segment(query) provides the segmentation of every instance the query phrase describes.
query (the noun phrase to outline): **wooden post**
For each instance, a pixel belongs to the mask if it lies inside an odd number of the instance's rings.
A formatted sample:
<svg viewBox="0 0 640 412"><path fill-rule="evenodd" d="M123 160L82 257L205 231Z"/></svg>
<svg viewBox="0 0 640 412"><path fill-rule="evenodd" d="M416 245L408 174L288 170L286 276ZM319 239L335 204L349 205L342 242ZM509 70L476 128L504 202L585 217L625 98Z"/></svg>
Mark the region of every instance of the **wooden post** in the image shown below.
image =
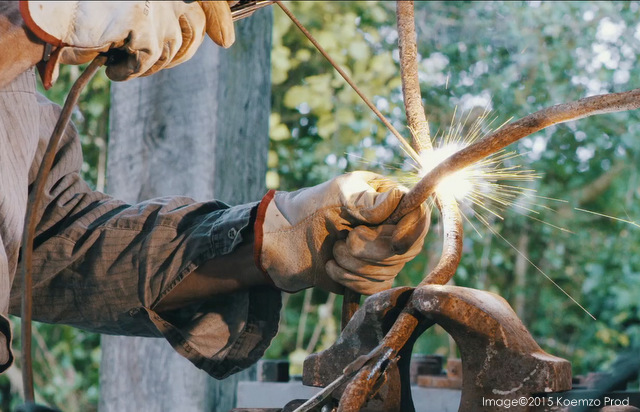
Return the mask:
<svg viewBox="0 0 640 412"><path fill-rule="evenodd" d="M172 69L160 72L150 77L113 84L107 181L108 193L129 202L135 202L163 195L187 195L199 200L215 198L233 204L259 200L265 191L264 180L268 147L268 123L270 111L270 59L272 12L268 8L259 11L249 18L236 23L237 43L228 50L218 48L208 39L191 61ZM256 372L243 372L224 381L215 381L172 350L165 340L102 336L101 397L99 408L100 412L177 411L185 412L226 411L234 407L238 375L248 378Z"/></svg>

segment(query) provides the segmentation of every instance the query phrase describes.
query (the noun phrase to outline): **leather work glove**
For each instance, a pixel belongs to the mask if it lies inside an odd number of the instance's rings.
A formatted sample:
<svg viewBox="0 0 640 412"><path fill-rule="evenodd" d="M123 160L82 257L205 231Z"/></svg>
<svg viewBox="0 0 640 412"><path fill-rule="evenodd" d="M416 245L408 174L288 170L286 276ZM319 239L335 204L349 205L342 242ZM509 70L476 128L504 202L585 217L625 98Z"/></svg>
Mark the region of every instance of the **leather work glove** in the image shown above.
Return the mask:
<svg viewBox="0 0 640 412"><path fill-rule="evenodd" d="M114 62L109 64L106 73L110 79L120 81L151 74L165 68L172 67L191 58L203 40L205 31L219 46L228 47L236 40L230 6L227 1L199 1L195 2L173 1L29 1L21 1L20 10L27 26L37 37L57 48L47 62L43 77L44 87L50 87L57 77L59 63L68 64L81 64L89 62L100 53L115 49L121 50Z"/></svg>
<svg viewBox="0 0 640 412"><path fill-rule="evenodd" d="M406 189L379 175L368 172L352 172L338 177L317 186L292 192L269 192L259 205L255 226L255 256L258 267L265 272L276 287L288 292L294 292L314 285L335 293L342 293L345 286L359 293L371 294L390 288L395 277L406 263L420 252L430 223L429 214L425 205L405 215L397 224L383 223L396 208Z"/></svg>

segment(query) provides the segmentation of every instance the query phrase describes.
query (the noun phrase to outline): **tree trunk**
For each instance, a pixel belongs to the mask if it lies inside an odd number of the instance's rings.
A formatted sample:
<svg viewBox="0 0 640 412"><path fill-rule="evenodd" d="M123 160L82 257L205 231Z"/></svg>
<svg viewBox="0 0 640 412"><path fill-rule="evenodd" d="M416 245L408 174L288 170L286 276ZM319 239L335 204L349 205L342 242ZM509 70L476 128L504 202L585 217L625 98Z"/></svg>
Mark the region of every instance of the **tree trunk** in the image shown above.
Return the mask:
<svg viewBox="0 0 640 412"><path fill-rule="evenodd" d="M514 267L515 283L515 295L513 307L516 314L523 320L527 317L525 312L529 312L526 307L527 287L527 270L529 263L525 257L529 255L528 250L530 238L526 230L521 233L518 243L517 249L520 253L517 254Z"/></svg>
<svg viewBox="0 0 640 412"><path fill-rule="evenodd" d="M265 9L236 24L238 42L228 50L218 48L208 39L192 60L176 68L160 72L150 77L113 85L108 166L108 193L129 203L165 195L187 195L199 200L214 198L233 204L259 200L265 191L264 182L268 144L268 122L270 110L270 56L272 12ZM175 411L227 411L235 405L237 375L223 381L215 381L172 350L164 339L155 339L102 336L101 392L100 412ZM251 372L238 374L246 378Z"/></svg>

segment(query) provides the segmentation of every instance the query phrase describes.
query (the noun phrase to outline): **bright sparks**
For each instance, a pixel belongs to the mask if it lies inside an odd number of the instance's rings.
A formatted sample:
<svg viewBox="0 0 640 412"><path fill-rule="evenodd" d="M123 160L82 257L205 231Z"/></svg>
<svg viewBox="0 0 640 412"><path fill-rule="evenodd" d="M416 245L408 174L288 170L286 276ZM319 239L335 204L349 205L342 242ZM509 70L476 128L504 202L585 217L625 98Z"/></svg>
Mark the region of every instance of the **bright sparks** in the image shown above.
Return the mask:
<svg viewBox="0 0 640 412"><path fill-rule="evenodd" d="M533 170L523 169L512 161L519 156L516 152L501 150L470 166L446 177L438 185L434 193L443 193L452 194L461 206L465 207L493 233L504 241L526 260L549 281L591 317L596 318L567 292L528 258L523 252L519 250L492 227L491 221L497 218L504 221L501 212L512 206L528 214L530 218L565 232L571 232L531 216L539 213L531 207L537 202L530 200L538 198L534 189L519 186L524 182L531 182L542 177ZM496 120L487 121L488 111L480 115L467 130L466 126L468 119L460 123L455 123L455 112L448 132L436 135L432 150L426 150L421 153L407 152L413 163L414 173L403 181L409 186L413 186L424 176L452 155L472 144L493 131L489 126ZM475 231L481 236L480 232L474 227ZM469 218L465 219L473 226Z"/></svg>
<svg viewBox="0 0 640 412"><path fill-rule="evenodd" d="M470 166L446 177L441 181L436 189L436 193L445 193L452 194L462 206L469 206L473 213L483 224L490 226L489 222L493 217L503 220L501 212L511 206L535 213L522 199L535 197L535 189L518 186L523 182L530 182L542 177L534 171L522 169L519 165L506 165L519 156L516 152L502 150ZM433 144L434 149L417 154L409 153L415 172L403 182L411 186L450 156L492 132L490 126L493 121L487 121L488 112L486 111L467 128L468 117L464 122L457 123L453 120L447 132L436 134Z"/></svg>
<svg viewBox="0 0 640 412"><path fill-rule="evenodd" d="M473 166L457 173L445 177L438 186L436 190L440 193L446 193L451 194L459 201L463 200L473 189L473 185L471 177L471 173L467 169L475 169ZM451 144L431 151L424 151L419 154L419 161L420 167L418 171L420 179L427 174L446 159L461 149L458 144Z"/></svg>

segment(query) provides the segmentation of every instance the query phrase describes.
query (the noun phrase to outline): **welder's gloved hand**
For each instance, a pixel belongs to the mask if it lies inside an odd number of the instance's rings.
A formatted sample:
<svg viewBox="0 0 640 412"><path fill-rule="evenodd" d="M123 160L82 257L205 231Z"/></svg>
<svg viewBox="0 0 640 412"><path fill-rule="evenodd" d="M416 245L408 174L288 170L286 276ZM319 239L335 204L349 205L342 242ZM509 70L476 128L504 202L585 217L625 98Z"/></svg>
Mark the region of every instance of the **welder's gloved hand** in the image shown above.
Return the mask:
<svg viewBox="0 0 640 412"><path fill-rule="evenodd" d="M383 223L396 208L406 189L379 175L368 172L352 172L338 177L317 186L292 192L269 192L259 205L255 228L255 256L258 267L268 274L275 286L291 293L314 285L335 293L342 293L345 286L359 293L371 294L390 288L395 277L405 264L420 252L429 226L429 215L424 205L406 215L396 224Z"/></svg>
<svg viewBox="0 0 640 412"><path fill-rule="evenodd" d="M154 73L162 69L172 67L191 58L203 40L205 32L220 46L229 47L235 40L233 21L229 5L227 1L125 1L121 2L105 1L30 1L21 1L21 13L29 29L41 39L57 48L47 64L45 86L56 80L58 64L81 64L93 60L98 53L116 49L121 51L114 63L107 68L108 78L120 81Z"/></svg>

